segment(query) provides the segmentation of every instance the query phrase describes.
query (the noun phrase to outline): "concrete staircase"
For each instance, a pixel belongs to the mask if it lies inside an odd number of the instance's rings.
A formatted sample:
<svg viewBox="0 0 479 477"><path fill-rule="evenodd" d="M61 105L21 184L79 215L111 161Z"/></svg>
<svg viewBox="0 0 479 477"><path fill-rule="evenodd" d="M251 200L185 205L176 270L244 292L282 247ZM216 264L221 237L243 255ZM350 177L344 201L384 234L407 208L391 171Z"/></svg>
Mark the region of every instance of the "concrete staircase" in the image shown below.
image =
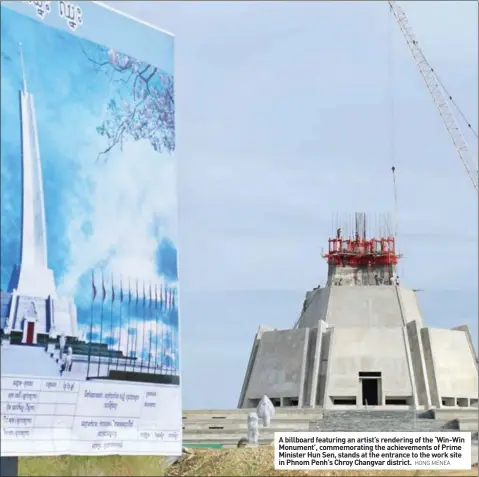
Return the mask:
<svg viewBox="0 0 479 477"><path fill-rule="evenodd" d="M1 347L1 374L22 375L32 376L33 375L59 377L60 365L45 352L44 348L40 346L18 345L9 345Z"/></svg>
<svg viewBox="0 0 479 477"><path fill-rule="evenodd" d="M247 437L247 415L255 409L235 409L221 411L210 410L202 411L185 411L183 417L183 440L185 444L199 443L204 444L212 444L219 443L226 447L236 446L241 437ZM277 409L269 428L260 428L260 444L269 444L273 441L275 432L296 432L301 431L306 432L310 430L311 421L316 421L322 418L322 409L306 409L302 410L292 408L288 409Z"/></svg>
<svg viewBox="0 0 479 477"><path fill-rule="evenodd" d="M434 411L392 410L375 409L337 410L281 408L277 410L270 427L260 430L260 444L269 444L273 441L275 432L321 431L328 432L394 432L401 431L416 432L462 431L477 432L478 424L476 409L442 409ZM253 409L185 411L183 417L183 437L185 444L221 444L225 447L236 446L240 439L247 436L247 416Z"/></svg>
<svg viewBox="0 0 479 477"><path fill-rule="evenodd" d="M473 439L477 440L479 428L479 423L478 408L440 408L442 409L433 410L434 418L439 421L453 422L457 423L457 427L460 431L471 432Z"/></svg>
<svg viewBox="0 0 479 477"><path fill-rule="evenodd" d="M433 432L459 430L459 424L454 420L436 420L434 414L430 412L408 410L400 411L376 410L365 410L331 411L324 411L323 418L311 424L310 430L314 431L335 432Z"/></svg>

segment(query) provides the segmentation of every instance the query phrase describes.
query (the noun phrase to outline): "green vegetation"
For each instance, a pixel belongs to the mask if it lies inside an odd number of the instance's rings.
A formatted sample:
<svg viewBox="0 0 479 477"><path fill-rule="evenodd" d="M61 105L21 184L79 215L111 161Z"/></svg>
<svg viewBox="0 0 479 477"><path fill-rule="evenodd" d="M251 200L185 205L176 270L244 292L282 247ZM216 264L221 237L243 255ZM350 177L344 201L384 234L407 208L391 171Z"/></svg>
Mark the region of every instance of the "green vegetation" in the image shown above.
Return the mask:
<svg viewBox="0 0 479 477"><path fill-rule="evenodd" d="M74 477L105 476L116 476L120 477L127 476L160 476L164 475L163 459L158 457L117 456L97 457L69 456L61 456L59 457L39 457L21 458L19 464L19 476L24 477L36 476L63 477L70 476Z"/></svg>
<svg viewBox="0 0 479 477"><path fill-rule="evenodd" d="M222 449L224 445L220 444L211 443L207 444L199 444L201 443L196 444L192 443L192 444L185 445L185 447L195 449L193 448L208 449Z"/></svg>

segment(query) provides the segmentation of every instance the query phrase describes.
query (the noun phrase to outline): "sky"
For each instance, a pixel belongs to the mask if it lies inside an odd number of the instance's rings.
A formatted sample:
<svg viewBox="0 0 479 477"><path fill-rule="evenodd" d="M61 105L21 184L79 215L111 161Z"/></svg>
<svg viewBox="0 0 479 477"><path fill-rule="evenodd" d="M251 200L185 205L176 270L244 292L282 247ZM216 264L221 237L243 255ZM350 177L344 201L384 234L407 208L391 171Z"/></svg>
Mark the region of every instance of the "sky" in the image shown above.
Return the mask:
<svg viewBox="0 0 479 477"><path fill-rule="evenodd" d="M174 305L169 312L143 312L142 306L129 308L125 297L122 318L119 311L120 279L123 274L123 290L131 286L134 302L137 288L139 295L153 293L156 285L158 297L164 296L164 288L175 289L177 280L176 251L177 237L177 185L174 155L156 152L148 139L133 141L126 132L123 137L123 148L114 147L108 155L99 157L99 153L107 148L109 142L96 129L106 121L115 124L115 113L142 108L133 98L132 87L135 79L128 70L122 75L115 74L111 62L99 71L95 65L115 56L112 50L51 27L2 6L2 31L1 184L2 245L1 276L2 291L8 289L13 266L20 262L21 218L21 148L19 94L23 83L19 43L22 43L27 89L33 95L42 167L48 250L48 265L53 270L59 296L74 296L77 308L80 337L122 346L123 353L130 353L135 345L137 353L147 354L150 347L149 335L155 346L159 335L166 341L158 346L168 350L164 362L171 368L177 341L177 313ZM98 295L91 319L92 273L94 273ZM106 311L101 313L101 276L107 289ZM149 84L152 91L161 91L160 80L155 75ZM112 313L109 305L112 294L112 280L116 289L116 302ZM108 327L100 325L100 317L107 315ZM155 59L160 68L164 58L160 53ZM129 342L126 337L136 332L137 340ZM119 104L113 115L107 105ZM145 63L138 63L139 70L145 69ZM90 332L90 320L94 326ZM133 159L135 171L132 175Z"/></svg>
<svg viewBox="0 0 479 477"><path fill-rule="evenodd" d="M179 163L181 321L183 402L185 409L236 407L254 336L259 325L288 328L298 319L305 292L325 280L326 267L320 253L332 231L332 216L359 211L375 214L394 211L391 166L396 166L398 206L398 243L404 256L398 271L404 286L424 290L417 293L426 324L433 327L451 327L466 322L471 328L477 348L477 197L402 36L385 2L137 2L107 2L141 19L147 20L175 34L175 64L177 127L177 156ZM415 2L401 2L431 64L477 132L478 76L478 15L476 2ZM477 143L461 121L461 127L476 158Z"/></svg>

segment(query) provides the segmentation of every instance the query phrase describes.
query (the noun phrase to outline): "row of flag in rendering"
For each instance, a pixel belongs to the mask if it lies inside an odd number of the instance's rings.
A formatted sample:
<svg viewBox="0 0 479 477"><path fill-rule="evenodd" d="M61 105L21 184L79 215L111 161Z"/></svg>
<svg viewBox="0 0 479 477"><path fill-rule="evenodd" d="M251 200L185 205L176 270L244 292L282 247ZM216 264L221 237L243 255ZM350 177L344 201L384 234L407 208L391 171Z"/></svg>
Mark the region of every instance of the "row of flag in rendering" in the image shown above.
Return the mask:
<svg viewBox="0 0 479 477"><path fill-rule="evenodd" d="M168 321L172 318L170 312L175 310L177 301L176 289L163 285L156 285L138 280L116 278L108 275L109 280L105 279L104 273L92 271L91 276L92 298L89 330L85 335L85 340L90 346L88 354L88 377L107 374L113 369L144 373L177 374L177 342L174 324ZM93 343L107 344L108 352L103 360L91 353ZM123 315L121 304L128 305L127 315ZM97 301L101 307L101 312L94 305ZM129 313L134 310L134 317ZM93 356L95 363L90 363Z"/></svg>
<svg viewBox="0 0 479 477"><path fill-rule="evenodd" d="M118 279L115 287L114 276L111 277L111 283L106 285L103 272L100 279L101 293L101 299L104 303L109 297L112 303L118 298L120 302L126 301L130 303L134 302L138 304L141 300L145 306L147 302L152 306L167 311L174 309L177 301L176 296L176 290L165 285L160 285L149 283L141 282L137 279L133 281L129 279L124 283L122 278ZM92 271L91 281L92 289L92 301L96 300L98 294L98 290L96 285L94 272Z"/></svg>

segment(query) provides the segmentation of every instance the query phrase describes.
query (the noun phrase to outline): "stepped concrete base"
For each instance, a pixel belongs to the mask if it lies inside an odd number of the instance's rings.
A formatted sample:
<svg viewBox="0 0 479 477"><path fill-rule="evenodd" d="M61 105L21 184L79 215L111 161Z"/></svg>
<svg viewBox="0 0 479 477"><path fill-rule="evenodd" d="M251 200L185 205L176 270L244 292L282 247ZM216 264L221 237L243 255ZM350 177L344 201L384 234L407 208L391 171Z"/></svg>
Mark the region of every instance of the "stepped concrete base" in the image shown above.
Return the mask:
<svg viewBox="0 0 479 477"><path fill-rule="evenodd" d="M246 419L237 421L231 420L224 422L212 422L211 420L199 421L195 421L183 427L183 429L188 431L188 433L208 431L211 430L228 432L227 431L235 432L242 431L247 434L248 425ZM307 432L310 428L310 421L307 420L295 422L292 420L281 420L275 422L275 428L280 428L286 432L295 432L302 431Z"/></svg>
<svg viewBox="0 0 479 477"><path fill-rule="evenodd" d="M343 411L335 410L282 408L277 410L270 426L266 429L261 429L260 434L267 440L274 437L274 432L299 432L303 431L348 432L368 432L372 431L385 432L401 431L406 432L432 432L461 430L468 431L477 430L477 414L475 421L471 414L470 410L438 413L431 411L400 410L394 411L381 409L355 410L347 410ZM235 442L247 434L247 416L251 409L236 409L231 410L185 411L183 418L183 433L185 442L213 442L225 444Z"/></svg>
<svg viewBox="0 0 479 477"><path fill-rule="evenodd" d="M478 424L477 412L470 409L443 409L427 411L423 410L401 409L394 410L379 407L371 409L337 410L284 408L276 409L276 413L269 428L260 429L260 445L270 445L274 439L274 432L300 432L313 431L336 432L436 432L461 431L470 432L477 436ZM235 447L240 439L247 436L247 415L254 409L233 409L225 410L185 411L183 415L183 441L185 445L194 444L210 445L220 444L224 447ZM472 464L478 463L478 444L476 439L472 444L471 460Z"/></svg>
<svg viewBox="0 0 479 477"><path fill-rule="evenodd" d="M475 418L477 419L458 419L458 426L460 431L466 431L470 432L475 433L477 434L479 430L479 423L477 417Z"/></svg>
<svg viewBox="0 0 479 477"><path fill-rule="evenodd" d="M231 419L246 419L249 413L255 411L255 408L241 408L243 409L209 410L185 410L183 413L183 420L212 419L218 420ZM310 416L321 418L323 414L323 410L320 408L304 408L300 409L296 408L277 408L276 410L275 419L301 419Z"/></svg>
<svg viewBox="0 0 479 477"><path fill-rule="evenodd" d="M440 420L465 419L470 418L478 420L478 408L442 408L440 409L435 409L430 411L433 413L435 419Z"/></svg>
<svg viewBox="0 0 479 477"><path fill-rule="evenodd" d="M459 428L456 420L442 421L434 419L431 413L408 411L381 411L358 410L354 411L329 411L325 412L323 419L317 421L315 430L329 432L433 432L458 430Z"/></svg>

